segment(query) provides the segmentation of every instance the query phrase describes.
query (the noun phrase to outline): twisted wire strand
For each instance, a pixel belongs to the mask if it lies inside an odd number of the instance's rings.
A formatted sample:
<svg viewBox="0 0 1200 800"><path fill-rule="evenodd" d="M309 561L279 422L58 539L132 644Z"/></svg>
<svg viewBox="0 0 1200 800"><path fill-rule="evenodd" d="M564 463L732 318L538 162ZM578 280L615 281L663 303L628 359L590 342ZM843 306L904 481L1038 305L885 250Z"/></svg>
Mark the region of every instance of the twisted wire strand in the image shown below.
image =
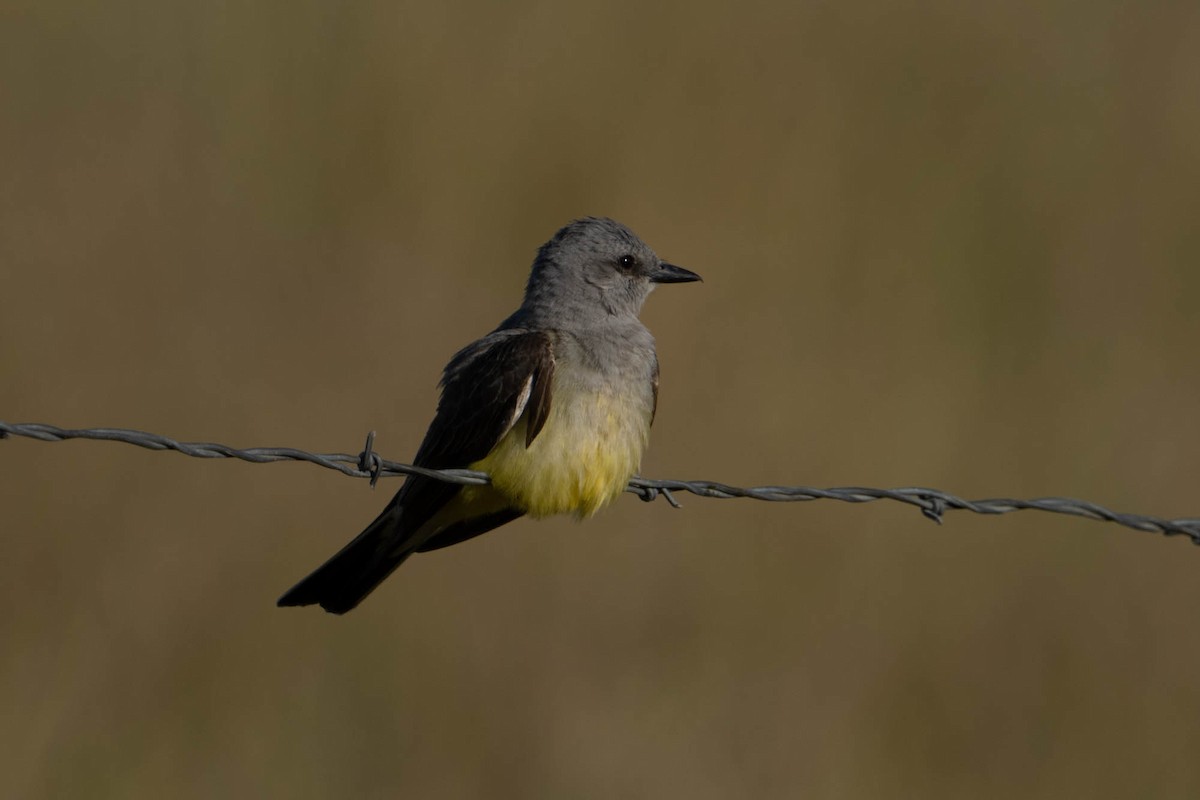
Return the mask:
<svg viewBox="0 0 1200 800"><path fill-rule="evenodd" d="M1167 519L1146 515L1114 512L1092 502L1064 497L1043 497L1028 499L1000 498L969 500L935 489L920 487L885 489L854 487L765 486L744 488L711 481L657 480L634 476L625 489L648 502L661 496L678 509L675 492L686 492L703 497L723 499L744 498L776 502L798 502L825 499L857 504L887 499L916 507L928 518L940 524L946 510L964 510L991 516L1029 509L1115 523L1136 530L1172 536L1182 535L1200 546L1200 518ZM316 454L294 448L280 447L236 448L217 443L181 442L154 433L118 428L67 429L40 423L0 423L0 439L15 435L42 441L61 441L69 439L86 439L122 442L153 450L171 450L198 458L233 458L255 463L301 461L332 469L349 476L370 479L373 486L380 477L416 475L457 484L483 485L491 481L486 473L463 469L435 470L383 459L373 451L374 432L368 434L363 451L356 456L342 453Z"/></svg>

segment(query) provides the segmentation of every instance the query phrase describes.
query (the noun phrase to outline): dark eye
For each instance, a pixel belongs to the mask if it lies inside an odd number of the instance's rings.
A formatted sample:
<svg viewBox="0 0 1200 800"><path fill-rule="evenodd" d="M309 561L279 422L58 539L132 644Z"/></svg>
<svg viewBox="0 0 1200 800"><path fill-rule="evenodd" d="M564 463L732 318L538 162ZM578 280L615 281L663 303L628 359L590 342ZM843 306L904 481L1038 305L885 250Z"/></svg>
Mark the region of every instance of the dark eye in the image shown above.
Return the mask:
<svg viewBox="0 0 1200 800"><path fill-rule="evenodd" d="M623 255L618 261L618 265L622 271L631 272L636 268L637 264L636 258L632 255Z"/></svg>

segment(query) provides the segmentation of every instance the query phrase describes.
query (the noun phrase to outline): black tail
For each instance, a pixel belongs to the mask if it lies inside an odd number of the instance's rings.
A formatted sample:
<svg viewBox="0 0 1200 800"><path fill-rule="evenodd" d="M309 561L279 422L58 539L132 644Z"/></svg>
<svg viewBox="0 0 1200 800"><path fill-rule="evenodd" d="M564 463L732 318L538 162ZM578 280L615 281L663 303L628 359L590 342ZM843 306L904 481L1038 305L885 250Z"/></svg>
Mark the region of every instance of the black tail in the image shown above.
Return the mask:
<svg viewBox="0 0 1200 800"><path fill-rule="evenodd" d="M403 562L414 551L400 546L406 536L399 530L403 509L397 504L392 504L359 535L316 570L293 587L278 600L277 606L303 606L318 604L329 613L342 614L354 608Z"/></svg>

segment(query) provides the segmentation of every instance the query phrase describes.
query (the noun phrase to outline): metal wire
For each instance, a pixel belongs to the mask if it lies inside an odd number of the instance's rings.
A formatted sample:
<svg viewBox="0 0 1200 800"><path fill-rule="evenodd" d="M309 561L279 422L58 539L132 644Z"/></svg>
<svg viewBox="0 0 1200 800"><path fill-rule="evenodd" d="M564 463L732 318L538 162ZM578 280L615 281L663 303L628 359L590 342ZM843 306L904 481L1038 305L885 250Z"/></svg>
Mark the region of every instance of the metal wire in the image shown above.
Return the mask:
<svg viewBox="0 0 1200 800"><path fill-rule="evenodd" d="M1166 519L1139 514L1115 513L1092 502L1062 497L1044 497L1025 500L1008 498L968 500L934 489L919 487L880 489L861 487L818 488L799 486L768 486L744 488L708 481L659 480L633 477L626 490L649 502L662 495L672 506L679 508L674 492L687 492L707 498L748 498L766 501L792 502L828 499L851 503L891 500L915 506L928 518L940 524L946 510L965 510L980 514L993 515L1022 510L1034 510L1112 522L1136 530L1188 537L1194 544L1200 544L1200 518ZM87 439L124 442L153 450L171 450L199 458L234 458L252 462L302 461L325 467L353 477L370 478L372 486L381 476L416 475L452 483L480 485L490 483L486 473L462 469L433 470L380 458L373 450L374 432L369 433L361 454L316 454L293 448L256 448L240 449L216 443L181 442L153 433L115 428L65 429L46 424L28 423L19 424L0 421L0 439L13 435L44 441Z"/></svg>

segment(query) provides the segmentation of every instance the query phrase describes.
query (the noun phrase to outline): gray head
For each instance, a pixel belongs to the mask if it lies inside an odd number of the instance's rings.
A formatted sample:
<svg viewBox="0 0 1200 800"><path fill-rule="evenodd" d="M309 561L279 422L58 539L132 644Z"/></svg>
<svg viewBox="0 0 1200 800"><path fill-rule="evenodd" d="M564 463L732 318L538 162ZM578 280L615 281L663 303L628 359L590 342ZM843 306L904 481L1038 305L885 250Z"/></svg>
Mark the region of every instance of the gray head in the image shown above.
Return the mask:
<svg viewBox="0 0 1200 800"><path fill-rule="evenodd" d="M588 217L571 222L540 248L533 265L520 314L561 323L570 321L586 323L610 317L635 318L656 284L698 281L700 276L690 271L664 262L626 226L607 218Z"/></svg>

